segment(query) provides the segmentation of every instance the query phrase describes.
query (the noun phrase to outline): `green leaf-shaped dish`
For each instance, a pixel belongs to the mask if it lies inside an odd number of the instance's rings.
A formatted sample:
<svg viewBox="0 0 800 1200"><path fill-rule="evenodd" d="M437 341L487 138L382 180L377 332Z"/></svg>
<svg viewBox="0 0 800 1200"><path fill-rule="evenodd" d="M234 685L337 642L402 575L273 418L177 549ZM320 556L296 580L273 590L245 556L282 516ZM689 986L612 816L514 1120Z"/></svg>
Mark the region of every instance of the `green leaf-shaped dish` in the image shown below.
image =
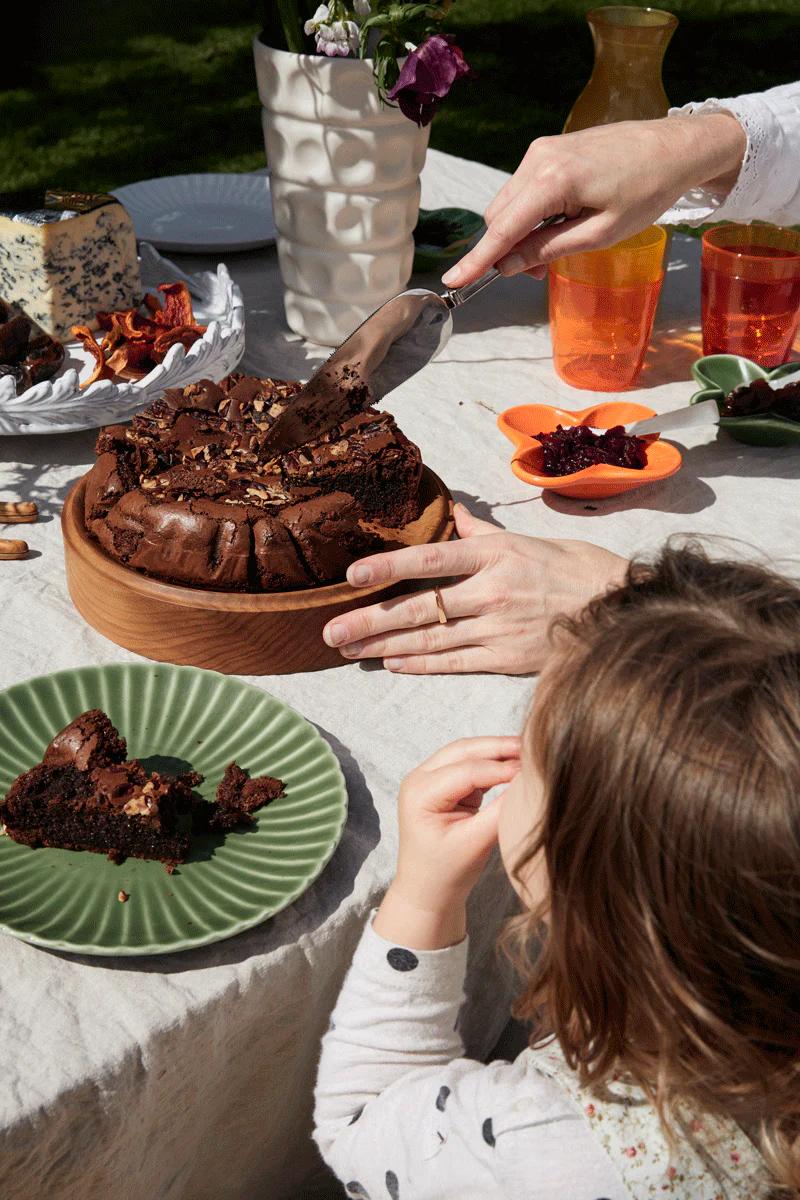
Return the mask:
<svg viewBox="0 0 800 1200"><path fill-rule="evenodd" d="M63 671L24 682L0 693L0 796L16 776L39 761L50 738L83 710L102 708L126 738L131 756L171 760L147 765L174 774L190 765L206 776L199 792L211 800L226 765L234 759L254 775L268 773L284 780L287 793L257 813L255 826L223 835L193 836L191 857L170 876L159 862L129 859L119 866L98 853L27 847L0 836L0 929L33 944L90 955L135 955L168 953L217 942L266 920L300 896L326 866L343 832L347 811L346 789L339 763L327 743L302 716L261 689L211 671L160 664L123 663ZM117 900L120 890L129 894L127 902Z"/></svg>
<svg viewBox="0 0 800 1200"><path fill-rule="evenodd" d="M725 398L734 388L757 379L776 380L790 374L800 374L800 362L785 363L771 370L766 370L747 358L730 354L715 354L702 357L692 365L692 374L702 388L690 398L691 405L707 399L715 399L720 409ZM800 423L779 415L769 413L761 415L737 417L721 416L718 424L738 441L749 445L773 447L800 444Z"/></svg>
<svg viewBox="0 0 800 1200"><path fill-rule="evenodd" d="M415 250L413 269L415 273L443 271L447 265L465 253L470 242L484 227L483 218L478 213L460 208L450 207L431 210L420 209L417 227L414 232Z"/></svg>

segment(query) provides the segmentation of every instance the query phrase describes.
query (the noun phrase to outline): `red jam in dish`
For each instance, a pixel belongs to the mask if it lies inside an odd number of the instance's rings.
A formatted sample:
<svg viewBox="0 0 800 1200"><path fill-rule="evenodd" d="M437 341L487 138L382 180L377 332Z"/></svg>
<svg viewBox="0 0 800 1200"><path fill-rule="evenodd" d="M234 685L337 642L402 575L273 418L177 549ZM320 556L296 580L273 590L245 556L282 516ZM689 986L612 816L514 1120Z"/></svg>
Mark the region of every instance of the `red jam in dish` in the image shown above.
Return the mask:
<svg viewBox="0 0 800 1200"><path fill-rule="evenodd" d="M562 476L572 474L592 465L605 464L640 470L646 466L645 439L626 434L622 426L616 426L600 434L594 433L589 427L581 425L564 427L559 424L555 431L533 435L541 443L543 450L541 474L552 476Z"/></svg>

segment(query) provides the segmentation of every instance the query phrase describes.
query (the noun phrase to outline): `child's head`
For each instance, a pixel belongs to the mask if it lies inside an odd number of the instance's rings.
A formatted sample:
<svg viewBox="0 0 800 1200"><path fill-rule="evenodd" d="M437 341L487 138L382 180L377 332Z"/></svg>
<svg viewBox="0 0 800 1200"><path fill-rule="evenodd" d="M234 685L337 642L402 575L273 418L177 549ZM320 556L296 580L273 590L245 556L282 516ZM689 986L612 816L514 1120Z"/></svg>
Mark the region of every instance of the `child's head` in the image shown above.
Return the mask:
<svg viewBox="0 0 800 1200"><path fill-rule="evenodd" d="M667 548L653 565L633 565L625 585L593 603L575 620L561 622L555 636L555 655L542 678L525 732L522 778L503 810L500 849L531 911L520 919L522 935L543 937L518 1012L556 1035L585 1082L600 1081L619 1065L635 1074L664 1109L677 1096L792 1137L800 1110L800 587L758 566L712 560L696 548Z"/></svg>

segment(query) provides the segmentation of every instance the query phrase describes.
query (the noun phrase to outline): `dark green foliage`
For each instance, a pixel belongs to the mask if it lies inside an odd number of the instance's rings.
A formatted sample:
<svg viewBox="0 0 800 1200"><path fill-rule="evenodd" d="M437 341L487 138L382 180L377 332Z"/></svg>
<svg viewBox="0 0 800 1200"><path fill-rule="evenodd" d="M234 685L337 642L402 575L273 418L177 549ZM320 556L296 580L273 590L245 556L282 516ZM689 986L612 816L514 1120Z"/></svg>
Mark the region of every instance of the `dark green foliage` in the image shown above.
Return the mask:
<svg viewBox="0 0 800 1200"><path fill-rule="evenodd" d="M0 95L0 191L50 187L101 189L158 175L192 171L251 170L263 165L263 146L250 42L259 28L275 31L276 1L220 0L209 6L183 0L88 0L69 5L62 0L43 0L34 6L21 57L13 58ZM533 137L558 131L589 74L592 60L591 40L585 22L588 0L455 0L444 27L460 44L479 78L460 82L432 123L431 145L512 170ZM679 0L665 4L682 19L665 59L665 86L673 103L762 89L796 77L800 0ZM303 20L316 9L316 0L295 0ZM387 87L393 82L388 57L383 68Z"/></svg>

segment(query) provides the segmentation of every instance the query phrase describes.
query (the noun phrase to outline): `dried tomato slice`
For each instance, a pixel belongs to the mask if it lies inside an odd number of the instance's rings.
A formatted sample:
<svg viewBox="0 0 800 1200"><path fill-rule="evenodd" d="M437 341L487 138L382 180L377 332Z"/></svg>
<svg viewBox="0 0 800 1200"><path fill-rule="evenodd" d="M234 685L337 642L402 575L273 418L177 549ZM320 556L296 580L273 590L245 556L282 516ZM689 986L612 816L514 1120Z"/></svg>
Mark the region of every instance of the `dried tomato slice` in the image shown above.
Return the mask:
<svg viewBox="0 0 800 1200"><path fill-rule="evenodd" d="M111 378L115 374L129 379L143 376L162 360L172 345L181 344L187 349L202 336L207 327L195 321L188 287L184 282L159 285L158 290L163 298L163 303L152 293L146 293L141 306L124 310L96 313L98 324L105 334L99 345L88 327L73 327L73 333L93 356L97 364L91 378L83 387L100 378Z"/></svg>
<svg viewBox="0 0 800 1200"><path fill-rule="evenodd" d="M98 380L112 378L114 373L105 360L103 349L97 342L93 333L87 326L73 326L71 332L82 344L84 350L90 354L95 360L95 367L90 377L80 385L80 390L83 390Z"/></svg>
<svg viewBox="0 0 800 1200"><path fill-rule="evenodd" d="M155 314L155 319L164 325L171 327L183 326L193 324L194 320L190 295L187 285L183 282L159 285L158 289L164 297L162 312Z"/></svg>
<svg viewBox="0 0 800 1200"><path fill-rule="evenodd" d="M161 361L171 346L178 343L182 344L187 350L192 345L202 336L194 325L187 325L163 330L157 335L153 344L154 355Z"/></svg>
<svg viewBox="0 0 800 1200"><path fill-rule="evenodd" d="M124 378L131 379L139 378L148 373L157 364L154 357L152 343L143 341L130 341L119 345L109 356L107 360L107 366L116 374Z"/></svg>

